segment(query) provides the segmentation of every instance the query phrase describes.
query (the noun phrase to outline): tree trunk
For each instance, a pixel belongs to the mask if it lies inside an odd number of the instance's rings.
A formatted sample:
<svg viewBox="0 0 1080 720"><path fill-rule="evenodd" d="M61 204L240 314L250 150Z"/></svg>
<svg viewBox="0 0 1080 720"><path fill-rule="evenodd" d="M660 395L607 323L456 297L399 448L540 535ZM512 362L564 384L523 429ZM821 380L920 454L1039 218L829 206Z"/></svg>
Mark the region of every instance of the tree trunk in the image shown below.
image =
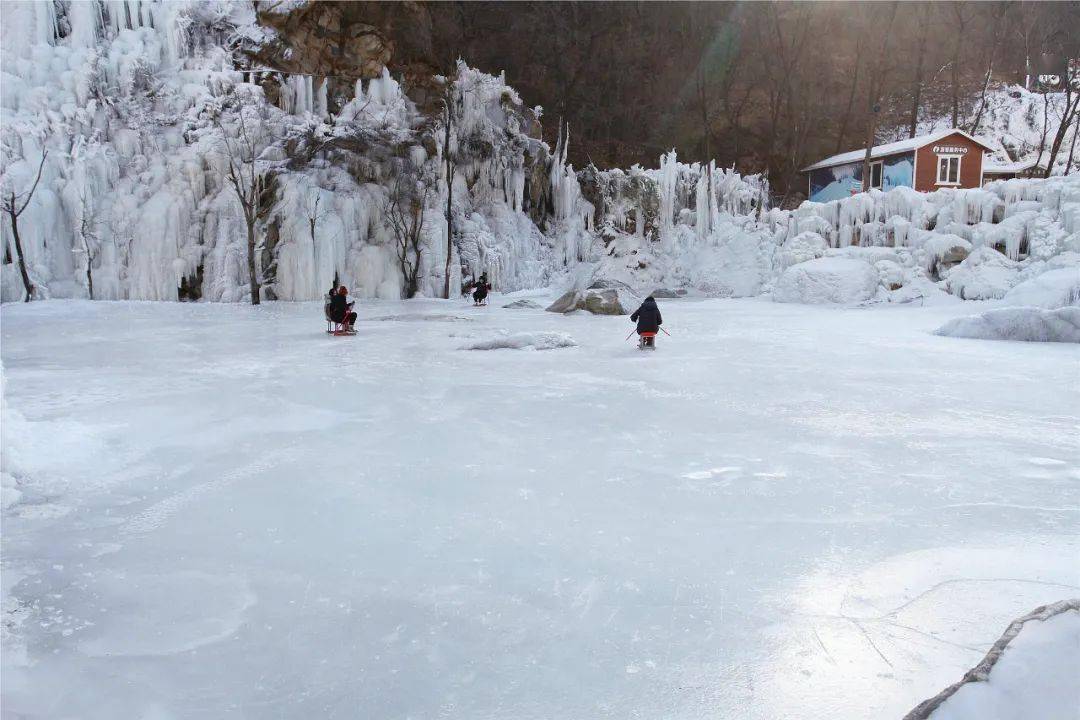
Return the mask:
<svg viewBox="0 0 1080 720"><path fill-rule="evenodd" d="M1066 166L1065 173L1067 176L1070 172L1073 164L1074 155L1077 143L1077 137L1080 132L1080 119L1075 120L1073 138L1070 146L1070 150Z"/></svg>
<svg viewBox="0 0 1080 720"><path fill-rule="evenodd" d="M957 128L959 123L959 85L958 56L954 55L951 77L952 96L951 101L952 108L951 115L951 128ZM959 46L959 40L957 40L957 46Z"/></svg>
<svg viewBox="0 0 1080 720"><path fill-rule="evenodd" d="M708 163L711 158L710 135L710 122L708 110L707 95L705 79L703 70L699 67L698 76L698 83L699 99L701 111L704 156L701 158L703 163Z"/></svg>
<svg viewBox="0 0 1080 720"><path fill-rule="evenodd" d="M1050 177L1056 159L1071 123L1077 119L1077 114L1080 109L1080 93L1077 93L1074 101L1072 95L1067 84L1066 89L1066 100L1061 122L1058 128L1053 141L1044 177Z"/></svg>
<svg viewBox="0 0 1080 720"><path fill-rule="evenodd" d="M843 144L845 140L850 116L853 107L861 65L860 59L857 56L856 63L846 109L843 115L834 150L834 154L841 152Z"/></svg>
<svg viewBox="0 0 1080 720"><path fill-rule="evenodd" d="M922 25L918 43L916 72L912 90L912 101L909 124L909 138L916 138L918 117L923 79L923 65L928 33L929 19L924 11L921 21Z"/></svg>
<svg viewBox="0 0 1080 720"><path fill-rule="evenodd" d="M451 112L448 100L446 109L444 143L444 154L447 188L447 203L446 207L447 241L445 270L444 293L445 299L450 299L450 292L451 280L450 275L452 252L452 234L453 230L452 215L453 173L452 161L450 157L450 130Z"/></svg>
<svg viewBox="0 0 1080 720"><path fill-rule="evenodd" d="M875 136L878 119L878 114L872 107L871 109L866 138L866 148L863 161L862 172L862 188L864 193L870 189L871 176L870 169Z"/></svg>
<svg viewBox="0 0 1080 720"><path fill-rule="evenodd" d="M87 247L87 266L86 273L89 297L90 301L94 299L94 295L92 275L92 261L93 259Z"/></svg>
<svg viewBox="0 0 1080 720"><path fill-rule="evenodd" d="M1039 152L1036 161L1036 167L1040 164L1045 150L1047 131L1048 133L1048 107L1049 101L1048 94L1045 87L1041 87L1042 93L1044 100L1044 118L1039 147Z"/></svg>
<svg viewBox="0 0 1080 720"><path fill-rule="evenodd" d="M20 271L25 291L24 302L30 302L34 291L34 287L30 280L26 266L17 223L17 216L15 212L15 197L12 193L11 204L11 209L7 211L8 213Z"/></svg>
<svg viewBox="0 0 1080 720"><path fill-rule="evenodd" d="M251 305L260 305L260 286L258 280L256 269L255 254L255 222L253 217L247 221L247 259L251 297Z"/></svg>
<svg viewBox="0 0 1080 720"><path fill-rule="evenodd" d="M981 95L979 108L973 121L970 130L970 134L977 134L979 126L985 110L987 102L987 93L992 77L994 63L999 42L1000 34L999 29L1005 18L1005 12L1007 12L1007 5L1003 5L1001 13L996 14L992 31L993 35L992 43L990 48L986 71Z"/></svg>
<svg viewBox="0 0 1080 720"><path fill-rule="evenodd" d="M912 103L909 124L909 138L915 138L917 133L918 113L921 98L922 80L922 53L920 53L918 62L916 80L914 84L912 96Z"/></svg>

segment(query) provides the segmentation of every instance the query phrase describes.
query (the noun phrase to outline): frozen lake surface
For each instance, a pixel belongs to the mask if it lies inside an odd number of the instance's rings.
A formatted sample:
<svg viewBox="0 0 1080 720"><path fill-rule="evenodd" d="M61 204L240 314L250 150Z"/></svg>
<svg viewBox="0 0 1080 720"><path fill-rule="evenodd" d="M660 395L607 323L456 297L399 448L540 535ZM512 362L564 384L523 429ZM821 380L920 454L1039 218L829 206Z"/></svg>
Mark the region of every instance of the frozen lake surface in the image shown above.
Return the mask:
<svg viewBox="0 0 1080 720"><path fill-rule="evenodd" d="M442 301L362 303L356 338L327 337L320 304L243 305L53 302L3 306L2 348L8 408L3 437L25 494L3 521L3 714L13 718L581 718L842 719L897 718L977 662L1014 616L1078 593L1080 346L949 339L929 334L949 318L982 311L980 304L842 309L775 304L765 300L660 301L668 330L655 353L640 353L627 341L628 319L505 309L499 296L487 308ZM503 331L519 349L464 350L492 346Z"/></svg>

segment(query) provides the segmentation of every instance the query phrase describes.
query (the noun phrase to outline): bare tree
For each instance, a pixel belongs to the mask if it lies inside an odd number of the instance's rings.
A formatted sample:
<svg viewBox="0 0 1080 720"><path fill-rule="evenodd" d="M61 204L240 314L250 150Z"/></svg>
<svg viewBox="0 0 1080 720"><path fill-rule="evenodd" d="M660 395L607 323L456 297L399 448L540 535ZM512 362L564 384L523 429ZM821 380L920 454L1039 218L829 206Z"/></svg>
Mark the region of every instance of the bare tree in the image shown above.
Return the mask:
<svg viewBox="0 0 1080 720"><path fill-rule="evenodd" d="M964 2L954 2L946 5L952 10L952 20L955 37L954 48L951 61L951 128L958 128L960 123L959 114L961 98L961 51L964 44L961 39L965 37L965 29L971 18L969 12L971 8Z"/></svg>
<svg viewBox="0 0 1080 720"><path fill-rule="evenodd" d="M916 65L914 80L912 84L912 100L909 123L909 138L914 138L917 132L918 116L923 86L924 61L929 33L930 25L929 11L930 5L922 5L917 21L919 28L918 33Z"/></svg>
<svg viewBox="0 0 1080 720"><path fill-rule="evenodd" d="M322 194L319 188L311 188L305 196L304 211L309 229L309 235L312 247L312 257L313 267L315 267L316 251L316 231L320 220L327 216L331 212L325 209L319 209L322 202Z"/></svg>
<svg viewBox="0 0 1080 720"><path fill-rule="evenodd" d="M846 138L850 118L854 104L859 77L860 70L863 64L859 61L861 57L863 49L862 43L864 35L859 32L855 52L854 70L852 73L852 79L849 91L846 109L842 117L840 128L837 134L835 146L833 150L834 154L841 152Z"/></svg>
<svg viewBox="0 0 1080 720"><path fill-rule="evenodd" d="M862 169L862 190L869 190L871 185L871 160L880 112L880 103L887 90L892 65L890 65L892 26L896 15L898 3L892 2L885 22L881 23L879 18L873 18L870 25L876 25L880 33L881 42L874 45L882 48L881 52L877 54L871 66L868 78L868 120L866 132L866 146Z"/></svg>
<svg viewBox="0 0 1080 720"><path fill-rule="evenodd" d="M1069 154L1064 174L1066 175L1070 174L1074 160L1074 155L1076 148L1078 135L1080 135L1080 120L1074 123L1073 139L1071 141Z"/></svg>
<svg viewBox="0 0 1080 720"><path fill-rule="evenodd" d="M7 214L11 229L21 275L25 291L24 302L29 302L32 298L35 289L30 279L27 269L18 226L18 218L26 209L32 198L41 178L44 164L48 154L47 149L42 155L34 182L29 190L18 194L9 182L5 182L0 201L0 209Z"/></svg>
<svg viewBox="0 0 1080 720"><path fill-rule="evenodd" d="M413 298L418 291L423 249L423 233L428 200L434 189L435 181L429 172L406 159L401 164L389 192L384 210L384 216L389 223L395 239L395 250L403 280L405 298Z"/></svg>
<svg viewBox="0 0 1080 720"><path fill-rule="evenodd" d="M994 13L994 19L991 33L992 39L988 51L988 57L980 99L979 107L969 129L970 133L977 134L987 103L987 95L991 82L997 51L1004 32L1003 28L1008 24L1006 18L1009 7L1006 3L998 6L998 11Z"/></svg>
<svg viewBox="0 0 1080 720"><path fill-rule="evenodd" d="M76 210L79 220L77 231L82 247L72 249L73 253L83 255L85 259L85 273L89 299L94 300L93 265L100 252L102 240L100 230L101 224L100 209L88 192L84 183L80 188L78 199L78 206Z"/></svg>
<svg viewBox="0 0 1080 720"><path fill-rule="evenodd" d="M269 112L265 103L248 103L240 92L234 92L232 98L236 123L235 135L224 125L227 118L225 112L217 112L213 119L220 132L219 143L227 163L225 178L234 191L240 204L247 231L247 263L252 306L260 304L260 283L256 265L256 227L262 210L261 199L266 182L260 156L273 143L269 125Z"/></svg>
<svg viewBox="0 0 1080 720"><path fill-rule="evenodd" d="M446 254L444 288L444 297L449 300L450 296L453 227L453 216L452 211L453 189L456 172L456 163L451 150L451 128L453 124L455 92L453 79L447 78L443 100L444 112L444 135L442 152L445 166L445 179L447 188L446 209Z"/></svg>
<svg viewBox="0 0 1080 720"><path fill-rule="evenodd" d="M1045 172L1045 177L1050 177L1059 152L1070 127L1074 121L1079 123L1080 109L1080 61L1070 60L1067 65L1066 74L1064 81L1064 104L1059 124L1053 140Z"/></svg>

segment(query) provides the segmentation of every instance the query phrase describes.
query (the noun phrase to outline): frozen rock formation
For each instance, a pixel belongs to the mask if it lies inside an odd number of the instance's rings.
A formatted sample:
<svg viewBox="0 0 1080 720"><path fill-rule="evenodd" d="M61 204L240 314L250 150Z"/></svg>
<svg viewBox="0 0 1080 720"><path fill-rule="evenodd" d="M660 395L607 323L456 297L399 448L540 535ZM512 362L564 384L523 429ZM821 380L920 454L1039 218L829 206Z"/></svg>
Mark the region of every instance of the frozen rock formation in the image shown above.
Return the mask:
<svg viewBox="0 0 1080 720"><path fill-rule="evenodd" d="M772 295L773 300L779 302L820 304L827 303L854 304L867 301L875 295L880 279L874 267L865 262L839 257L829 257L810 260L791 267L780 276Z"/></svg>
<svg viewBox="0 0 1080 720"><path fill-rule="evenodd" d="M1017 307L996 309L974 316L955 318L936 330L934 334L951 337L993 340L1008 340L1038 342L1080 343L1080 307L1070 306L1047 311L1034 307Z"/></svg>

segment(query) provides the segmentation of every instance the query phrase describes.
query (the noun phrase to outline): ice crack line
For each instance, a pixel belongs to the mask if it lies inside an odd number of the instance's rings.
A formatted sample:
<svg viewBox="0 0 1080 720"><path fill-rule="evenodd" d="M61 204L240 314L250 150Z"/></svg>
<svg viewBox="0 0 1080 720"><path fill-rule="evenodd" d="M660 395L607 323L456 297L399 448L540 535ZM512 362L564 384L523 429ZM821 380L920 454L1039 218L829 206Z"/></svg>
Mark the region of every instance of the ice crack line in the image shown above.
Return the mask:
<svg viewBox="0 0 1080 720"><path fill-rule="evenodd" d="M128 537L144 534L158 528L171 516L203 495L213 490L222 488L237 481L260 473L270 469L294 453L291 446L282 450L273 452L268 455L229 472L218 478L191 487L159 502L132 517L121 529L120 534Z"/></svg>

